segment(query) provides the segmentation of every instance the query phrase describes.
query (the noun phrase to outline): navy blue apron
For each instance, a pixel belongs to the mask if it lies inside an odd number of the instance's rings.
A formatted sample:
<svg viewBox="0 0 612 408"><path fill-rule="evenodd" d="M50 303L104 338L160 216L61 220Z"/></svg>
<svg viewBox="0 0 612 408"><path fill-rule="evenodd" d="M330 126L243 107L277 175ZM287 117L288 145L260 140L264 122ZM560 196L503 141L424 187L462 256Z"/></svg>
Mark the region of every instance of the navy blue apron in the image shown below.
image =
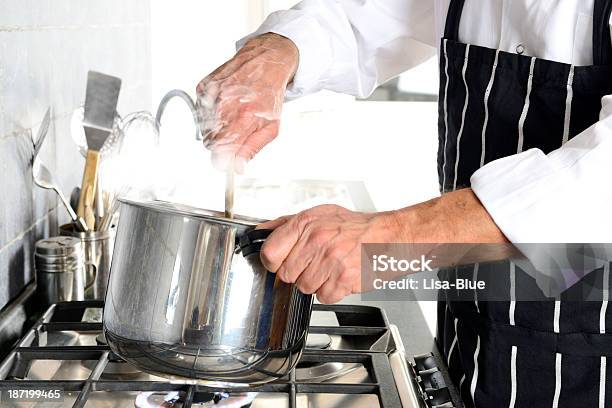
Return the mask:
<svg viewBox="0 0 612 408"><path fill-rule="evenodd" d="M440 51L439 136L438 169L441 191L446 192L470 186L470 175L488 162L533 148L549 153L598 121L602 97L612 93L612 51L609 26L612 1L595 0L593 34L594 66L575 66L524 55L520 45L514 53L461 43L458 34L464 0L451 0ZM449 366L449 372L467 407L553 407L612 407L612 328L612 314L607 311L610 265L588 275L605 292L601 301L569 302L543 299L536 302L457 302L442 298L439 304L437 343ZM538 291L535 281L516 266L508 264L507 287L510 292L518 285ZM486 266L458 268L454 273L468 277L487 274Z"/></svg>

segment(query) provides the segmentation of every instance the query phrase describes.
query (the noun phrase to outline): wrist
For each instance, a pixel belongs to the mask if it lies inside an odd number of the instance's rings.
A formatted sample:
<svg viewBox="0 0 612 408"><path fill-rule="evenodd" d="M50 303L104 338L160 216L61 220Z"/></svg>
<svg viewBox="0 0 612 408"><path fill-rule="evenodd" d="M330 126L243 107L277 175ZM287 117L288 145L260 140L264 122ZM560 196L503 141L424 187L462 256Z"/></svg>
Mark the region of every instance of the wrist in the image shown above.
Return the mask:
<svg viewBox="0 0 612 408"><path fill-rule="evenodd" d="M382 241L389 243L409 243L414 242L412 238L411 230L408 225L407 221L407 217L403 210L395 210L391 211L387 211L374 214L374 222L379 231L381 231Z"/></svg>
<svg viewBox="0 0 612 408"><path fill-rule="evenodd" d="M286 82L290 83L297 70L299 62L299 50L293 41L288 38L278 34L269 32L259 35L248 40L240 51L247 53L251 51L263 52L271 56L271 60L275 63L285 67Z"/></svg>

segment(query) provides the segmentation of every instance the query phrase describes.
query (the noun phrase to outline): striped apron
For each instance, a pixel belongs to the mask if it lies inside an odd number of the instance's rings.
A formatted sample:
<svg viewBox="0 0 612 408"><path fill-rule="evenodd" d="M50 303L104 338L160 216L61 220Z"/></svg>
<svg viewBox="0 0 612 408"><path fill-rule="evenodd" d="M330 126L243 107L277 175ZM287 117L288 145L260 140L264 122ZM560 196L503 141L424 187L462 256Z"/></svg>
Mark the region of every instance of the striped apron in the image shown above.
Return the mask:
<svg viewBox="0 0 612 408"><path fill-rule="evenodd" d="M451 0L440 55L439 141L438 170L441 189L445 192L470 186L470 175L486 163L531 148L538 148L547 153L558 148L564 143L598 121L602 96L612 93L612 52L609 24L612 0L595 0L593 35L594 66L574 66L523 55L511 53L458 42L458 32L464 0ZM610 265L588 274L586 278L603 292L603 301L568 302L561 298L529 302L502 302L452 301L442 292L438 309L437 343L449 366L449 372L467 407L612 407L612 326L612 313L607 313ZM505 289L510 294L517 289L539 292L535 280L514 265L508 264ZM486 275L485 265L452 270L461 277L473 278L476 274Z"/></svg>

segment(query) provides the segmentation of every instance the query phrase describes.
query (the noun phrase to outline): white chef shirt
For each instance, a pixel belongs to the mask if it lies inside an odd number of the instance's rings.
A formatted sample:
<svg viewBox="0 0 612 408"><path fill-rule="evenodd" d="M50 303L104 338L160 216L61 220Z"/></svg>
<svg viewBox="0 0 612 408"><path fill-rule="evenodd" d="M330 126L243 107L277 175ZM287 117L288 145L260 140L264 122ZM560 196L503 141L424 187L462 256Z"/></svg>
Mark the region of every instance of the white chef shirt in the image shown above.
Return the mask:
<svg viewBox="0 0 612 408"><path fill-rule="evenodd" d="M449 0L304 0L289 10L275 12L268 17L257 31L239 42L239 46L248 38L266 32L273 32L291 39L299 49L300 61L295 77L287 92L288 99L325 89L365 98L380 84L426 60L437 52L444 28ZM603 242L612 243L612 95L603 98L600 121L560 148L547 155L538 149L533 149L489 163L471 177L472 188L496 223L510 241L517 243L540 242ZM466 0L459 31L460 42L513 52L520 46L525 50L522 54L579 66L593 64L592 48L593 0Z"/></svg>

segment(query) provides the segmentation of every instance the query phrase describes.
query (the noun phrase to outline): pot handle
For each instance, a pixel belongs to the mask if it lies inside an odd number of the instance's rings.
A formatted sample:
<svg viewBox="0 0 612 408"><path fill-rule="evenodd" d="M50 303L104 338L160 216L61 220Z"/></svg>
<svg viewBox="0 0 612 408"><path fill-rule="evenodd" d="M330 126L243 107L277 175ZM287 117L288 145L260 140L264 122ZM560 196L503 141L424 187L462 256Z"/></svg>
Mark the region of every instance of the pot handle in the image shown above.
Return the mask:
<svg viewBox="0 0 612 408"><path fill-rule="evenodd" d="M263 244L267 238L274 230L268 229L252 229L243 234L239 239L239 243L238 244L242 253L244 257L260 251Z"/></svg>
<svg viewBox="0 0 612 408"><path fill-rule="evenodd" d="M84 286L84 290L86 291L90 289L94 284L96 280L97 274L97 268L95 264L91 263L86 263L85 266L86 271L88 269L93 271L92 273L92 277L90 282L85 282Z"/></svg>

